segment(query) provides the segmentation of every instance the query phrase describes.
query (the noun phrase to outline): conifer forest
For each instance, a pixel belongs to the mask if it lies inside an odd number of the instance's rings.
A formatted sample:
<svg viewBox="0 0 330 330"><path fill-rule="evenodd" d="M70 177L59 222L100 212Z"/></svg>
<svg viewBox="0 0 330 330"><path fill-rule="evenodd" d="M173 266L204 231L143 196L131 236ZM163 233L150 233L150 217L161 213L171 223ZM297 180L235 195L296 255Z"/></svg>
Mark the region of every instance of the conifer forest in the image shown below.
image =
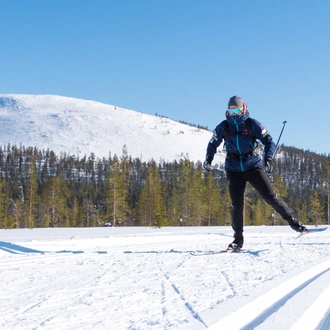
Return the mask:
<svg viewBox="0 0 330 330"><path fill-rule="evenodd" d="M231 205L227 185L226 174L222 166L214 163L215 169L209 173L203 171L201 162L194 163L187 157L179 161L170 162L156 161L143 162L129 157L124 145L122 155L115 155L100 159L93 154L81 158L65 154L56 155L53 151L7 145L0 149L0 164L1 168L0 187L0 228L74 227L113 226L213 226L231 224ZM302 150L282 145L274 162L274 173L269 175L275 190L280 197L284 199L303 223L309 225L330 224L329 212L330 190L330 156ZM244 220L246 225L282 225L286 224L276 212L260 198L251 186L247 185L244 210Z"/></svg>

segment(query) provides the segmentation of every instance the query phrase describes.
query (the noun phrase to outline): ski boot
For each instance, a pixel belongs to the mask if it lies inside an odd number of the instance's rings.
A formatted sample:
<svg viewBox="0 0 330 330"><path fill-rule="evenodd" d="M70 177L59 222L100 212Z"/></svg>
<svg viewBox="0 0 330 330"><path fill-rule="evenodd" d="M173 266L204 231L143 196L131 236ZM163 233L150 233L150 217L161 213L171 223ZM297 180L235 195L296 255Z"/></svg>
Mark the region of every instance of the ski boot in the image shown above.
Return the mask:
<svg viewBox="0 0 330 330"><path fill-rule="evenodd" d="M244 238L242 233L235 233L234 236L234 241L228 245L227 251L230 252L239 252L242 247L244 243Z"/></svg>
<svg viewBox="0 0 330 330"><path fill-rule="evenodd" d="M293 230L294 230L300 233L303 233L308 231L308 230L298 219L292 218L288 221L290 226Z"/></svg>

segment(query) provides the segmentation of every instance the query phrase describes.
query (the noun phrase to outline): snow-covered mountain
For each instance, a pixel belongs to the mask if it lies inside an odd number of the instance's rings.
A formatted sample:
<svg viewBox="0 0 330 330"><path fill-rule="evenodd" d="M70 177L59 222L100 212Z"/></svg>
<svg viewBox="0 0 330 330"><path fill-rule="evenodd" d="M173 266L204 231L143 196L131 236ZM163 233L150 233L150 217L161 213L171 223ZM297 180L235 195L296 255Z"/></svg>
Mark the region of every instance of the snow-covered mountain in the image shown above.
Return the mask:
<svg viewBox="0 0 330 330"><path fill-rule="evenodd" d="M169 161L178 160L184 156L195 162L204 160L207 144L213 133L174 121L167 118L159 117L93 101L50 95L0 94L0 143L4 146L8 144L14 145L35 146L42 149L48 148L58 154L64 152L71 155L88 156L93 152L97 157L108 157L109 153L121 156L125 144L128 152L133 158L138 157L143 161L153 159L157 162L161 160ZM224 154L219 152L214 164L223 162Z"/></svg>

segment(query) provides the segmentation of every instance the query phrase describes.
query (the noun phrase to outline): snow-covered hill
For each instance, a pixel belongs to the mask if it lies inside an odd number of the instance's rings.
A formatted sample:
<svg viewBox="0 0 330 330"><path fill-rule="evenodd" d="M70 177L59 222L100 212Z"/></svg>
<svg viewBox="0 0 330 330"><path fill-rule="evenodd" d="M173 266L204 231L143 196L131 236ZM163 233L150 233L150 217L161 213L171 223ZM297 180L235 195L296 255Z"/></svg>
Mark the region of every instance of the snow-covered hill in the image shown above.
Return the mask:
<svg viewBox="0 0 330 330"><path fill-rule="evenodd" d="M204 160L207 144L212 135L210 131L203 130L179 123L169 119L125 109L93 101L50 95L34 95L0 94L0 142L3 146L8 144L30 146L52 150L57 153L65 152L71 155L89 156L92 152L98 157L108 157L109 153L121 155L125 144L129 153L133 158L138 157L145 161L152 159L158 162L162 159L166 161L172 161L188 155L189 159L193 161ZM214 163L222 163L224 155L220 151Z"/></svg>

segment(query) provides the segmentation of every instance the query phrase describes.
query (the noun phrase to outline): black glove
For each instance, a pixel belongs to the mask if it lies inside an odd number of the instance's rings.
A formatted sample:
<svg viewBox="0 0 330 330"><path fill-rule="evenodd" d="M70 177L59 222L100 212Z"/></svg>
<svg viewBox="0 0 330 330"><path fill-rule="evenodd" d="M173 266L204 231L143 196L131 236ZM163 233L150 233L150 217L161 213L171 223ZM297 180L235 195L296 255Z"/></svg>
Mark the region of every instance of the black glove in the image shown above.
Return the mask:
<svg viewBox="0 0 330 330"><path fill-rule="evenodd" d="M203 164L203 169L207 171L210 171L214 168L211 165L213 158L209 156L207 156L206 159Z"/></svg>
<svg viewBox="0 0 330 330"><path fill-rule="evenodd" d="M265 170L267 173L271 173L273 170L272 159L268 158L267 157L264 161L264 166Z"/></svg>

